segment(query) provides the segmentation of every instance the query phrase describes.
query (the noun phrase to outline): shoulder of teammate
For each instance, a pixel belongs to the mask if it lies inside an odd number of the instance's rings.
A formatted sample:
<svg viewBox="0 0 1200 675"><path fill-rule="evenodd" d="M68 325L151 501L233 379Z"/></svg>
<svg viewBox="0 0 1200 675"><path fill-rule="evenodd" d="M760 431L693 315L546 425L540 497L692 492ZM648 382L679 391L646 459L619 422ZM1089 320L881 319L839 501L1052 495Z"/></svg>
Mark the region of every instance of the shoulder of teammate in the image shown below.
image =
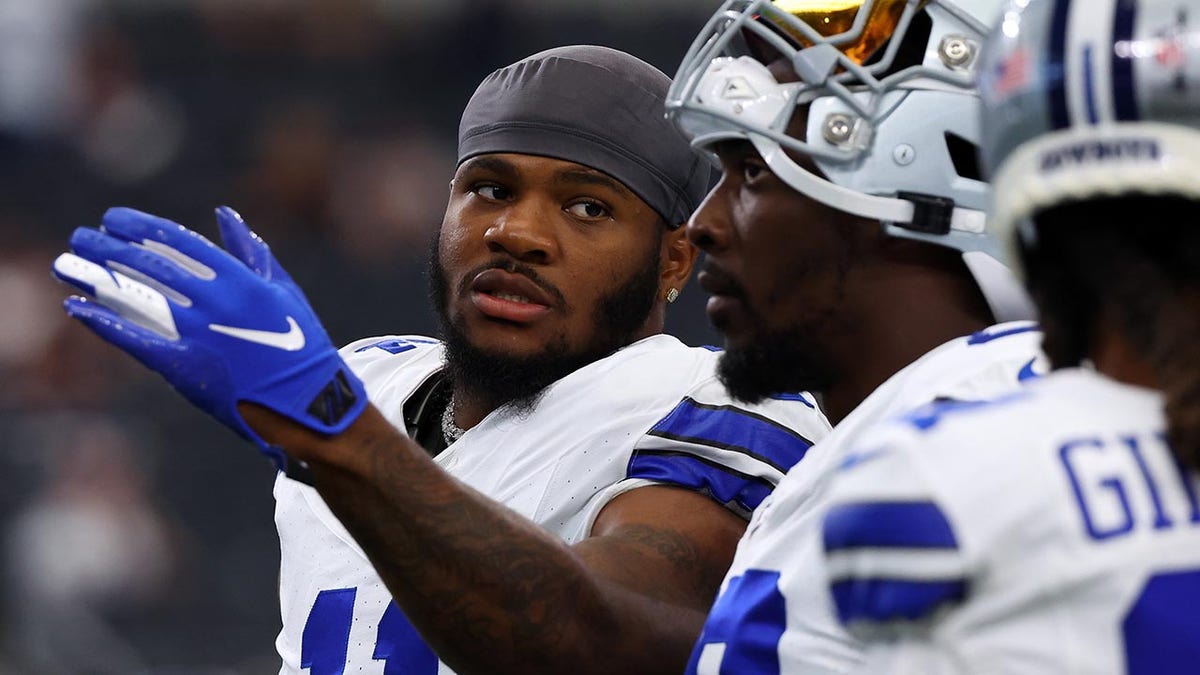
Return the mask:
<svg viewBox="0 0 1200 675"><path fill-rule="evenodd" d="M1042 335L1039 326L1034 322L1023 321L998 324L971 335L956 339L939 347L923 357L912 366L907 385L922 393L916 398L924 400L951 399L961 401L978 401L996 398L1048 372L1048 363L1041 350Z"/></svg>
<svg viewBox="0 0 1200 675"><path fill-rule="evenodd" d="M747 517L775 487L786 472L802 460L808 449L830 431L830 425L810 394L783 394L752 405L733 400L712 371L707 376L699 381L638 439L629 465L628 478L686 488L701 492L743 517Z"/></svg>
<svg viewBox="0 0 1200 675"><path fill-rule="evenodd" d="M945 401L932 403L866 431L830 479L829 505L822 524L827 582L840 621L861 640L888 640L925 634L945 615L967 600L988 536L1007 530L1001 523L1023 518L1028 505L1015 506L1001 497L1014 485L1036 489L1020 477L1027 468L1014 461L1013 448L1021 436L1032 431L1022 420L1045 414L1044 398L1031 386L988 401ZM971 529L982 513L988 522L988 527Z"/></svg>
<svg viewBox="0 0 1200 675"><path fill-rule="evenodd" d="M962 339L960 347L961 359L996 363L1010 380L1015 377L1018 383L1028 382L1049 372L1049 364L1041 352L1042 333L1038 323L1027 321L997 324Z"/></svg>
<svg viewBox="0 0 1200 675"><path fill-rule="evenodd" d="M828 506L822 524L825 576L839 621L858 639L887 641L927 633L940 615L965 601L968 590L969 564L949 510L915 460L914 431L897 422L863 435L862 443L844 458L837 472L832 475Z"/></svg>

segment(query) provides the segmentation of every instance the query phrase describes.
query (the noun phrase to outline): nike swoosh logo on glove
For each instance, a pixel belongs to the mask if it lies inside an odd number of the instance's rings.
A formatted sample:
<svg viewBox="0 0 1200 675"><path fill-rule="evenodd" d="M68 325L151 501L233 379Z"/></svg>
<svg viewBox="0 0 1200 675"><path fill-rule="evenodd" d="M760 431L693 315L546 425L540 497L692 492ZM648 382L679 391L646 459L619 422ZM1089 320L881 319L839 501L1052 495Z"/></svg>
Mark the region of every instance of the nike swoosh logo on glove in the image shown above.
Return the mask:
<svg viewBox="0 0 1200 675"><path fill-rule="evenodd" d="M303 348L306 343L305 336L295 320L290 316L286 317L290 329L285 332L266 331L213 324L208 325L210 330L242 340L287 351L297 351Z"/></svg>

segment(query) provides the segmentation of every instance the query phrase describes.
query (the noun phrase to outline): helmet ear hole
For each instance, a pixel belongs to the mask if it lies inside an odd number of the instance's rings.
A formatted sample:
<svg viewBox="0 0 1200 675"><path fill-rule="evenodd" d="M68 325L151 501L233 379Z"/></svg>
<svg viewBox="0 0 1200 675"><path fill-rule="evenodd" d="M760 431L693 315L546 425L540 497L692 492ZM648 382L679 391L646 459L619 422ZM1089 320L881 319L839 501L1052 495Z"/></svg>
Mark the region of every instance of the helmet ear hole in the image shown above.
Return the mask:
<svg viewBox="0 0 1200 675"><path fill-rule="evenodd" d="M979 147L974 143L952 132L947 131L944 135L947 145L948 152L956 172L960 177L971 180L980 181L984 180L981 169L981 163L979 159Z"/></svg>

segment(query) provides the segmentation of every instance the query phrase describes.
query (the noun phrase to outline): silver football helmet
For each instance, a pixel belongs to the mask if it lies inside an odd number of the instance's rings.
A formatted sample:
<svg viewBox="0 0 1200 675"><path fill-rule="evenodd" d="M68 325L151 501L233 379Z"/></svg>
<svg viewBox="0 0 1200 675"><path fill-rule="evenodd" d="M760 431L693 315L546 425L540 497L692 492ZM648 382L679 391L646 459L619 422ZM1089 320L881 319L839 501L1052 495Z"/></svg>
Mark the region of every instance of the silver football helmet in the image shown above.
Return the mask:
<svg viewBox="0 0 1200 675"><path fill-rule="evenodd" d="M980 90L983 101L983 157L996 189L990 226L1007 246L1016 247L1019 235L1030 245L1036 239L1029 216L1061 202L1127 193L1168 194L1200 199L1200 0L1015 0L1009 4L980 61Z"/></svg>
<svg viewBox="0 0 1200 675"><path fill-rule="evenodd" d="M667 99L668 113L697 149L704 151L723 140L742 139L751 142L775 174L800 193L838 210L881 222L890 235L925 241L960 250L999 320L1029 317L1032 308L1003 264L1003 249L989 233L985 213L991 194L975 163L979 134L979 100L974 87L976 63L985 36L1004 3L997 0L728 0L707 23L685 56ZM789 128L797 111L808 110L804 129ZM788 153L808 158L818 171L805 168ZM782 63L789 77L774 77Z"/></svg>

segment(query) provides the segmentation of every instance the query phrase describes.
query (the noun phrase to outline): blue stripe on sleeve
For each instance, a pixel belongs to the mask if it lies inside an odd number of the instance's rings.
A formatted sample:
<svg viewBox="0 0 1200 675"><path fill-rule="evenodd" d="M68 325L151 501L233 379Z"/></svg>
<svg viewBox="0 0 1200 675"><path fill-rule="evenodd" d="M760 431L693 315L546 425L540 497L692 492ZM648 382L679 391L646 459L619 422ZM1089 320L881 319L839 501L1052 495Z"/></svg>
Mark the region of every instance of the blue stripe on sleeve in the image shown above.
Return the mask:
<svg viewBox="0 0 1200 675"><path fill-rule="evenodd" d="M675 485L710 494L721 504L735 503L747 511L753 511L772 490L774 486L764 479L748 475L685 453L669 452L639 451L631 458L627 472L628 477L644 479Z"/></svg>
<svg viewBox="0 0 1200 675"><path fill-rule="evenodd" d="M840 621L844 624L860 621L883 622L898 619L916 620L928 615L946 603L960 601L965 598L966 584L962 578L938 581L915 581L887 578L872 579L852 579L831 583L831 590Z"/></svg>
<svg viewBox="0 0 1200 675"><path fill-rule="evenodd" d="M874 502L842 504L830 509L824 520L824 544L826 552L860 548L934 548L957 549L957 542L950 525L944 514L934 503L926 501L908 502Z"/></svg>
<svg viewBox="0 0 1200 675"><path fill-rule="evenodd" d="M784 474L801 459L812 443L792 430L762 416L728 405L719 406L702 404L686 397L664 418L649 431L649 435L743 453L767 463Z"/></svg>

